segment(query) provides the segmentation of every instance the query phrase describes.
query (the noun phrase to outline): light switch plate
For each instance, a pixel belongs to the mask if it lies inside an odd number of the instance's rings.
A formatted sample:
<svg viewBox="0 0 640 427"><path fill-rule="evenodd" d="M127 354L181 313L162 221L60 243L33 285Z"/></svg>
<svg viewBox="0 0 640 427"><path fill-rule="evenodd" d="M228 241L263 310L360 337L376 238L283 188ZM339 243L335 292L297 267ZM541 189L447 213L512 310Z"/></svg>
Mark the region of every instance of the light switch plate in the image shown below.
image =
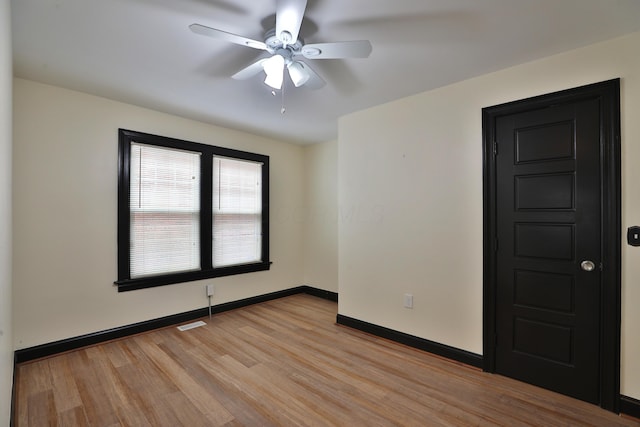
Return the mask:
<svg viewBox="0 0 640 427"><path fill-rule="evenodd" d="M640 227L638 226L633 226L628 228L627 235L627 241L629 245L634 246L640 246Z"/></svg>

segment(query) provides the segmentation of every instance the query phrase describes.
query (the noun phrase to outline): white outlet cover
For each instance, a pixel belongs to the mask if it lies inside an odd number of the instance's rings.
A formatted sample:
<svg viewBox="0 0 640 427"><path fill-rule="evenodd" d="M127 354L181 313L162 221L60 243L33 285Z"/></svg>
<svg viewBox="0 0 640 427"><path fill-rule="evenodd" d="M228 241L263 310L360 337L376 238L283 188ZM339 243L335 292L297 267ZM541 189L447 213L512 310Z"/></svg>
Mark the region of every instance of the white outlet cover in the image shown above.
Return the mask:
<svg viewBox="0 0 640 427"><path fill-rule="evenodd" d="M413 308L413 295L411 294L405 294L404 297L404 307L407 308Z"/></svg>

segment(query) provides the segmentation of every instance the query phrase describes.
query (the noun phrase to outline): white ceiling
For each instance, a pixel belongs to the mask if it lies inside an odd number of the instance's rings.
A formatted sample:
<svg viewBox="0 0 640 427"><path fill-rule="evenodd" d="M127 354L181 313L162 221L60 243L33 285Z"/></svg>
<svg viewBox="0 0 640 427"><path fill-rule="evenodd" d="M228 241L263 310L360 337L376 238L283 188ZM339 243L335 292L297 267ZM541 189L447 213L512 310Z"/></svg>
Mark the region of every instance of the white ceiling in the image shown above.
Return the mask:
<svg viewBox="0 0 640 427"><path fill-rule="evenodd" d="M15 76L85 92L173 114L297 143L312 143L337 138L337 119L345 114L510 66L640 30L640 0L309 0L300 36L308 43L369 39L374 50L368 59L323 60L307 61L328 84L319 91L285 85L286 114L280 114L281 96L274 97L259 76L245 81L232 80L229 76L254 61L264 52L194 34L187 27L194 22L258 40L274 22L275 0L11 0Z"/></svg>

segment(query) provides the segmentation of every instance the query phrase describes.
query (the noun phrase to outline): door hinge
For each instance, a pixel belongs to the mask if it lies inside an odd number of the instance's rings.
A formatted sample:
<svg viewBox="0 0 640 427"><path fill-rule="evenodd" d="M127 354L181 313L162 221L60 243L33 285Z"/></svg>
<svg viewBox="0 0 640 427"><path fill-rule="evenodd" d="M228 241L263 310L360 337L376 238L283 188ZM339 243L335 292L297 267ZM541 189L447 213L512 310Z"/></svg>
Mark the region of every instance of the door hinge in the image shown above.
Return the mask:
<svg viewBox="0 0 640 427"><path fill-rule="evenodd" d="M494 238L493 247L494 245L494 252L498 252L498 244L499 242L497 238Z"/></svg>
<svg viewBox="0 0 640 427"><path fill-rule="evenodd" d="M497 156L498 152L498 145L497 141L494 140L493 143L493 153L494 157Z"/></svg>

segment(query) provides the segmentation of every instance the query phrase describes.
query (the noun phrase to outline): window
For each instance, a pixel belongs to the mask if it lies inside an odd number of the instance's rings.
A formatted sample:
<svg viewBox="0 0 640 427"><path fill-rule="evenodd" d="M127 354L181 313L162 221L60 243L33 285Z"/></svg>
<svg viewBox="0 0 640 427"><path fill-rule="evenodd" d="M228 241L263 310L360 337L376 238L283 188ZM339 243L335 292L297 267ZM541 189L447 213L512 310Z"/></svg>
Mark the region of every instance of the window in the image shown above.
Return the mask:
<svg viewBox="0 0 640 427"><path fill-rule="evenodd" d="M124 291L269 269L268 198L269 157L261 155L120 129L119 134L118 264L118 290Z"/></svg>
<svg viewBox="0 0 640 427"><path fill-rule="evenodd" d="M130 149L129 221L130 231L130 277L134 278L178 272L200 270L199 246L200 198L200 153L189 152L136 143L131 143Z"/></svg>
<svg viewBox="0 0 640 427"><path fill-rule="evenodd" d="M262 205L260 189L261 185L261 164L215 156L213 166L213 266L218 267L255 262L259 261L261 257L261 221Z"/></svg>

